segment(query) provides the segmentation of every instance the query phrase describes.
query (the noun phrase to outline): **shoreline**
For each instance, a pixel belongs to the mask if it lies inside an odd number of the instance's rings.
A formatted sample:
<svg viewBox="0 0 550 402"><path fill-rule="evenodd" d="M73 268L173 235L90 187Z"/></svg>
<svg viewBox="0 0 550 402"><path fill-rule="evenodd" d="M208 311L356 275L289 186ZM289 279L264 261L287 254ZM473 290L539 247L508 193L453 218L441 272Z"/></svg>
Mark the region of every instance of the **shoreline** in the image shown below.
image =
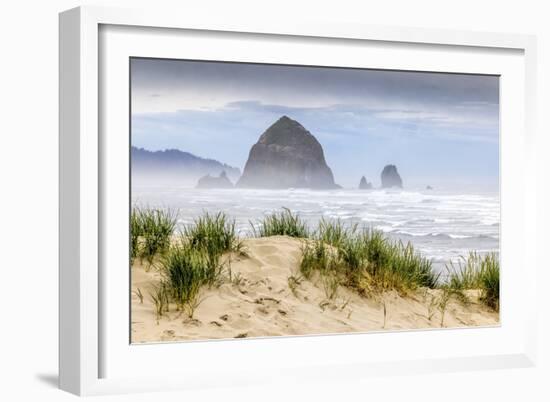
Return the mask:
<svg viewBox="0 0 550 402"><path fill-rule="evenodd" d="M223 210L236 224L236 232L241 237L251 237L251 223L256 225L266 217L287 206L312 228L316 227L321 219L340 220L348 226L358 224L359 228L376 229L395 240L412 243L416 249L434 260L443 273L447 261L457 262L471 250L498 252L500 243L500 210L497 196L481 197L450 197L438 195L437 191L423 194L403 193L387 193L375 190L340 191L331 195L309 191L282 192L274 191L219 192L208 190L195 190L187 192L164 188L161 192L144 192L136 198L134 205L149 208L169 209L183 211L178 217L177 230L193 224L194 220L207 213L214 214Z"/></svg>

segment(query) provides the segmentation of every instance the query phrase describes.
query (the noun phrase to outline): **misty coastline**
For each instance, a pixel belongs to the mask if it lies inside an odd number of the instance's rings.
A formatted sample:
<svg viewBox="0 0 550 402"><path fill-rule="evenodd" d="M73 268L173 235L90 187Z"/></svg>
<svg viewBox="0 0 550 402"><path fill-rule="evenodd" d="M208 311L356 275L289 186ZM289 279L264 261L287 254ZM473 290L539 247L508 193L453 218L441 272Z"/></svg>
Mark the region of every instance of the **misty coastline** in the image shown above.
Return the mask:
<svg viewBox="0 0 550 402"><path fill-rule="evenodd" d="M444 270L444 265L450 260L456 261L472 248L483 252L498 251L499 246L500 218L499 197L498 192L468 193L434 190L421 190L417 191L389 189L360 190L354 189L315 190L299 189L278 190L258 189L200 189L170 186L137 186L133 187L132 198L134 205L185 211L178 219L178 226L183 227L205 212L215 213L221 210L235 217L238 232L245 236L250 235L250 224L283 207L289 207L314 227L322 219L338 219L346 223L379 229L392 238L412 243L433 260L440 270Z"/></svg>

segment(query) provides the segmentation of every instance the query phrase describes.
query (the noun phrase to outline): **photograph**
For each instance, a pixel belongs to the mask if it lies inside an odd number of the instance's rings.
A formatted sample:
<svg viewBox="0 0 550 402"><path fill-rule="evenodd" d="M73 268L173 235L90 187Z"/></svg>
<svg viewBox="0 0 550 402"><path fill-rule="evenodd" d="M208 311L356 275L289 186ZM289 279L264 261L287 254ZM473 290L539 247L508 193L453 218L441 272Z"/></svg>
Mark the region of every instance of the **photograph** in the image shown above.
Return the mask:
<svg viewBox="0 0 550 402"><path fill-rule="evenodd" d="M490 327L500 325L500 88L499 75L319 66L130 57L130 198L129 202L130 344L224 339Z"/></svg>

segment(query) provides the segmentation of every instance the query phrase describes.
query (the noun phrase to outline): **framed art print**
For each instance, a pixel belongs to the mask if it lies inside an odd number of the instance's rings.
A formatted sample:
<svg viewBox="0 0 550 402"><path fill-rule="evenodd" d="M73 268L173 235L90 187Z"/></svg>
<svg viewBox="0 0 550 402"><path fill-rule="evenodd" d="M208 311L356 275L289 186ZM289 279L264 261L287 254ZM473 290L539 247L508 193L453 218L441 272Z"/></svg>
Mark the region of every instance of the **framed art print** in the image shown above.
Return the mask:
<svg viewBox="0 0 550 402"><path fill-rule="evenodd" d="M142 58L130 58L131 139L130 174L132 208L130 214L131 264L131 342L146 342L316 334L499 325L499 251L500 200L499 195L499 76L397 71Z"/></svg>
<svg viewBox="0 0 550 402"><path fill-rule="evenodd" d="M529 98L534 86L532 38L513 35L307 24L301 27L235 22L183 21L165 13L79 7L60 15L61 170L60 355L61 388L80 394L168 389L215 385L259 383L275 376L327 378L532 365L534 356L533 319L527 307L534 296L532 238L534 234L533 196L529 176L533 106Z"/></svg>

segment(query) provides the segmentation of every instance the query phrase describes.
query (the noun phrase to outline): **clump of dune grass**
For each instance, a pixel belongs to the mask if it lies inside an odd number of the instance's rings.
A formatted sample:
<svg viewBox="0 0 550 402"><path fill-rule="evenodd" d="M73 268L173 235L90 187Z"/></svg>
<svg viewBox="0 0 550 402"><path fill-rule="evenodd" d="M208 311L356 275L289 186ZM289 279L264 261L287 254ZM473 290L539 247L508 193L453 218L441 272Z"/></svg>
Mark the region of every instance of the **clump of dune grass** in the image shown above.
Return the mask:
<svg viewBox="0 0 550 402"><path fill-rule="evenodd" d="M158 285L153 287L152 291L149 292L152 300L155 307L155 310L157 321L163 316L164 312L168 312L169 306L169 299L168 290L165 282L162 282Z"/></svg>
<svg viewBox="0 0 550 402"><path fill-rule="evenodd" d="M311 279L314 273L318 273L326 295L328 299L333 299L336 295L338 287L341 281L340 277L341 275L340 262L336 251L333 246L328 245L321 241L310 241L304 243L302 247L302 259L300 267L300 271L304 278Z"/></svg>
<svg viewBox="0 0 550 402"><path fill-rule="evenodd" d="M130 254L131 262L133 262L135 258L139 256L139 238L143 235L142 230L141 215L140 210L136 208L132 208L130 219Z"/></svg>
<svg viewBox="0 0 550 402"><path fill-rule="evenodd" d="M365 285L365 281L367 274L368 263L366 245L362 236L348 237L343 243L342 241L338 249L338 254L342 267L345 272L346 284L348 286L363 290L361 285Z"/></svg>
<svg viewBox="0 0 550 402"><path fill-rule="evenodd" d="M381 291L394 289L400 291L414 290L420 287L436 288L440 277L434 272L431 262L416 251L410 243L393 242L384 237L381 231L373 230L366 230L358 232L356 226L345 227L340 221L322 221L318 230L316 239L305 241L302 252L301 272L305 278L311 278L313 272L318 272L321 276L324 285L330 283L330 289L335 289L333 278L338 279L339 284L354 288L361 293L374 295Z"/></svg>
<svg viewBox="0 0 550 402"><path fill-rule="evenodd" d="M144 258L150 263L156 255L164 253L170 244L170 240L175 228L177 218L176 214L167 209L156 209L142 208L134 207L131 213L130 222L131 256L132 260L137 257Z"/></svg>
<svg viewBox="0 0 550 402"><path fill-rule="evenodd" d="M441 287L441 291L439 295L436 300L436 306L440 313L440 326L444 328L444 323L445 315L449 301L451 300L451 298L455 293L453 289L446 284Z"/></svg>
<svg viewBox="0 0 550 402"><path fill-rule="evenodd" d="M305 241L302 246L302 259L300 267L301 274L307 279L310 279L314 272L326 273L338 270L338 258L332 247L321 241Z"/></svg>
<svg viewBox="0 0 550 402"><path fill-rule="evenodd" d="M476 289L479 285L479 275L481 258L476 252L472 252L466 257L461 256L458 262L450 262L446 266L448 273L448 284L451 289L458 290Z"/></svg>
<svg viewBox="0 0 550 402"><path fill-rule="evenodd" d="M433 272L431 260L425 258L420 253L416 252L412 244L408 243L405 245L400 242L391 249L395 252L391 258L391 272L397 274L399 280L407 284L406 288L413 289L420 287L436 288L437 287L439 275Z"/></svg>
<svg viewBox="0 0 550 402"><path fill-rule="evenodd" d="M499 309L500 283L500 270L498 254L493 252L485 255L481 255L475 252L470 252L467 257L463 257L456 263L448 263L447 268L449 273L448 282L448 286L456 292L460 293L466 290L478 289L481 291L480 300L490 307L498 311Z"/></svg>
<svg viewBox="0 0 550 402"><path fill-rule="evenodd" d="M315 238L327 244L337 247L344 245L348 241L357 233L357 224L349 225L345 225L340 219L333 221L322 218L318 225Z"/></svg>
<svg viewBox="0 0 550 402"><path fill-rule="evenodd" d="M490 307L498 311L500 307L500 266L498 257L496 253L490 253L485 256L482 265L482 271L480 280L482 293L481 299Z"/></svg>
<svg viewBox="0 0 550 402"><path fill-rule="evenodd" d="M214 263L204 249L194 247L189 243L185 242L181 242L172 246L169 251L160 261L160 271L164 278L163 283L167 287L171 300L174 301L180 310L187 310L191 318L197 304L198 298L201 288L206 285L213 285L219 277L221 273L222 267L219 263Z"/></svg>
<svg viewBox="0 0 550 402"><path fill-rule="evenodd" d="M234 221L228 219L224 213L211 214L205 213L191 224L184 227L179 237L167 245L167 249L158 260L158 268L163 278L161 283L164 287L168 296L167 303L174 302L180 311L186 311L191 319L195 310L201 301L199 297L202 287L217 285L221 282L224 269L227 264L222 261L222 255L227 252L238 252L244 255L245 251L236 233ZM163 306L159 290L155 290L153 300L159 317ZM244 279L235 277L234 283L240 283Z"/></svg>
<svg viewBox="0 0 550 402"><path fill-rule="evenodd" d="M176 215L169 210L155 209L143 210L141 218L142 224L142 234L143 238L142 251L142 256L151 261L154 256L167 250L167 249L170 244L170 240L176 225Z"/></svg>
<svg viewBox="0 0 550 402"><path fill-rule="evenodd" d="M424 257L414 249L411 243L393 242L383 236L382 232L375 230L370 230L363 234L363 242L365 245L365 252L368 263L367 268L368 273L373 277L376 282L384 288L390 289L407 290L413 290L419 287L435 288L439 280L439 275L433 270L431 260Z"/></svg>
<svg viewBox="0 0 550 402"><path fill-rule="evenodd" d="M252 232L255 237L264 237L282 235L299 238L306 238L310 237L310 233L306 223L300 218L298 214L294 214L286 207L280 212L273 213L267 216L256 225L251 222Z"/></svg>
<svg viewBox="0 0 550 402"><path fill-rule="evenodd" d="M337 272L328 271L320 275L321 281L326 296L329 300L333 300L336 297L340 283L340 279Z"/></svg>
<svg viewBox="0 0 550 402"><path fill-rule="evenodd" d="M207 213L195 219L192 225L186 226L183 230L183 235L192 247L198 248L207 252L209 256L213 257L218 256L226 252L236 252L245 253L244 248L242 243L239 239L235 227L235 221L229 219L225 213L220 212L214 215Z"/></svg>

